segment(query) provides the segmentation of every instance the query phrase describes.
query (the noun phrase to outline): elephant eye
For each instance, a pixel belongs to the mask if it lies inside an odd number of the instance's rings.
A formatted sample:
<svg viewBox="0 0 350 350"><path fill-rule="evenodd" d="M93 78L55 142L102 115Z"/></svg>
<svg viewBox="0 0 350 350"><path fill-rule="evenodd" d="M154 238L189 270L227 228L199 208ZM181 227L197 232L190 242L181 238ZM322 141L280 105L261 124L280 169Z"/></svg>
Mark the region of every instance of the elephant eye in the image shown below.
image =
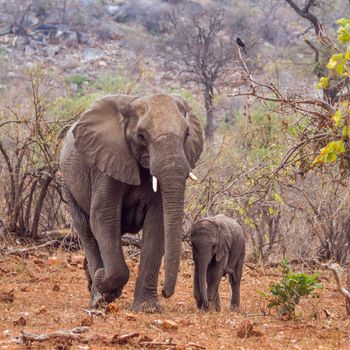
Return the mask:
<svg viewBox="0 0 350 350"><path fill-rule="evenodd" d="M139 131L137 135L137 139L140 143L144 143L142 144L146 143L147 139L145 133L140 131L140 133Z"/></svg>

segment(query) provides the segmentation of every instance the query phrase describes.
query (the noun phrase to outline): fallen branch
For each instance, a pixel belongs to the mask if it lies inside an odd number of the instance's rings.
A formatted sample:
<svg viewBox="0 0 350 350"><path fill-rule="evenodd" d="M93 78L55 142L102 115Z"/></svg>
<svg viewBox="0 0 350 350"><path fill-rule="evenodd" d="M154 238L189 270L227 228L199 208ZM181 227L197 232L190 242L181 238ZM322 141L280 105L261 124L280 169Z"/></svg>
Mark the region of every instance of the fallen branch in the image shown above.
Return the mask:
<svg viewBox="0 0 350 350"><path fill-rule="evenodd" d="M166 346L170 346L175 348L177 344L176 343L168 342L160 342L146 341L142 341L144 342L140 342L139 345L149 347L154 347L161 346L159 347Z"/></svg>
<svg viewBox="0 0 350 350"><path fill-rule="evenodd" d="M350 301L350 292L346 289L344 288L340 279L340 277L336 264L323 264L323 268L324 267L329 270L332 271L335 277L338 289L341 294L349 301Z"/></svg>
<svg viewBox="0 0 350 350"><path fill-rule="evenodd" d="M6 253L3 254L8 255L21 255L28 252L52 245L58 242L57 240L51 240L53 241L49 241L40 245L26 248L14 249L10 249L4 252Z"/></svg>
<svg viewBox="0 0 350 350"><path fill-rule="evenodd" d="M32 341L43 342L51 339L58 338L66 339L79 340L82 338L81 333L87 332L89 328L90 327L85 327L81 326L83 327L77 327L70 330L67 330L55 331L51 333L36 334L27 332L21 332L20 338L23 342Z"/></svg>
<svg viewBox="0 0 350 350"><path fill-rule="evenodd" d="M193 348L204 349L204 350L207 348L205 347L204 346L193 343L188 343L186 346L186 348Z"/></svg>
<svg viewBox="0 0 350 350"><path fill-rule="evenodd" d="M131 339L139 336L139 333L135 332L133 333L131 333L118 336L114 336L111 341L112 344L125 344Z"/></svg>
<svg viewBox="0 0 350 350"><path fill-rule="evenodd" d="M86 309L82 308L82 310L88 314L90 316L103 316L101 317L106 318L106 314L103 311L91 309L90 311L90 309Z"/></svg>
<svg viewBox="0 0 350 350"><path fill-rule="evenodd" d="M125 235L121 237L122 243L122 245L125 246L130 246L132 245L138 248L141 248L141 242L139 238L137 237L133 237L130 235Z"/></svg>

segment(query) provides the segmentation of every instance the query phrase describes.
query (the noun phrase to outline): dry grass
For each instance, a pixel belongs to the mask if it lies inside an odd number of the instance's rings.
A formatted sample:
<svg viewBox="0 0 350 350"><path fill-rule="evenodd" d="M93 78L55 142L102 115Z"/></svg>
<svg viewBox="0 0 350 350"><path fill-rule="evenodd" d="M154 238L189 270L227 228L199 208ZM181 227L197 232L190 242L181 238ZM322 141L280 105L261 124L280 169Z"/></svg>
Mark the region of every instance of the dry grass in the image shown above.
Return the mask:
<svg viewBox="0 0 350 350"><path fill-rule="evenodd" d="M264 270L257 266L253 269L246 267L242 283L242 313L236 314L228 311L229 298L228 281L224 279L221 284L222 313L204 313L197 311L192 294L192 260L183 260L176 293L170 300L161 300L165 308L165 314L133 314L130 309L138 263L134 260L128 260L131 273L131 278L125 289L121 298L117 300L115 310L106 313L106 317L95 316L88 332L82 335L87 337L96 336L88 344L60 342L51 340L41 343L33 343L31 348L50 349L54 348L65 349L106 349L110 348L141 349L140 341L145 340L164 343L170 340L177 346L153 345L152 349L195 349L194 343L208 349L349 349L349 321L346 317L343 299L338 293L330 273L322 273L322 282L324 286L319 299L311 299L304 302L297 311L301 312L300 320L286 321L273 316L263 316L262 311L266 310L266 303L259 291L267 291L269 284L279 278L279 271L275 269ZM0 302L0 348L9 349L24 349L28 346L15 344L12 340L23 330L35 333L45 333L56 330L70 329L79 326L88 314L81 309L88 305L89 296L87 290L81 255L56 252L53 257L43 250L27 258L8 256L0 258L0 293L14 289L14 301L9 303ZM254 329L262 331L261 337L238 338L237 332L241 323L248 320L254 323ZM121 335L137 331L139 336L131 339L123 345L109 345L103 342L104 338L110 339L115 335ZM172 330L165 330L157 320L170 320L175 322L179 328ZM21 315L27 321L25 326L14 325ZM4 330L9 330L8 336L4 336Z"/></svg>

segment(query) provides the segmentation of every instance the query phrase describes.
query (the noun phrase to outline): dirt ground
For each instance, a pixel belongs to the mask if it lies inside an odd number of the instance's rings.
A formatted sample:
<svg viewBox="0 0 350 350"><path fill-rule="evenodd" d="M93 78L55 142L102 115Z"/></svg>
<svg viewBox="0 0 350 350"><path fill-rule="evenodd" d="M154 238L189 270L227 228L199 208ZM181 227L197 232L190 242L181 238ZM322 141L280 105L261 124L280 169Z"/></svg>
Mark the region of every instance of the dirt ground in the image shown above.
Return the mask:
<svg viewBox="0 0 350 350"><path fill-rule="evenodd" d="M131 277L122 295L108 310L89 316L87 309L89 298L82 264L83 258L82 253L67 253L60 251L50 252L43 250L25 257L11 255L0 257L0 349L7 349L148 349L336 349L350 349L350 321L346 316L343 298L337 291L331 274L322 271L321 278L324 288L320 293L320 298L305 300L298 309L299 318L295 320L281 320L275 315L266 315L266 302L258 291L267 291L270 284L280 278L280 269L264 269L250 265L245 267L242 283L241 298L242 313L237 314L229 311L229 282L224 278L221 284L222 313L204 313L197 311L192 294L192 262L189 258L182 261L176 293L170 300L161 300L166 312L162 314L136 314L131 312L130 308L138 265L137 258L128 259L128 263L131 273ZM41 342L18 343L21 331L39 334L62 330L69 330L82 325L86 326L84 333L76 335L79 339L73 340L57 338ZM253 330L246 338L237 336L247 322L253 323ZM161 272L160 281L165 276Z"/></svg>

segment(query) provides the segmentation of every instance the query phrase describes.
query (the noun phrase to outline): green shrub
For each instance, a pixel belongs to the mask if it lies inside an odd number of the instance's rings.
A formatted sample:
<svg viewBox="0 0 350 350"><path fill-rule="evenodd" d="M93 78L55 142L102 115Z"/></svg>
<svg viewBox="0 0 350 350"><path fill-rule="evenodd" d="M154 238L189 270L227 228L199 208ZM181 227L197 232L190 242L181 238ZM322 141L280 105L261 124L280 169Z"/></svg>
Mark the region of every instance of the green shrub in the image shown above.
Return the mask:
<svg viewBox="0 0 350 350"><path fill-rule="evenodd" d="M315 290L323 287L318 281L319 274L315 273L310 275L302 273L296 273L291 270L288 260L285 259L281 261L282 273L282 280L273 284L270 288L270 292L273 296L270 296L268 306L269 310L276 308L279 314L288 318L291 318L295 316L295 309L302 297L310 295L313 297L319 297Z"/></svg>

